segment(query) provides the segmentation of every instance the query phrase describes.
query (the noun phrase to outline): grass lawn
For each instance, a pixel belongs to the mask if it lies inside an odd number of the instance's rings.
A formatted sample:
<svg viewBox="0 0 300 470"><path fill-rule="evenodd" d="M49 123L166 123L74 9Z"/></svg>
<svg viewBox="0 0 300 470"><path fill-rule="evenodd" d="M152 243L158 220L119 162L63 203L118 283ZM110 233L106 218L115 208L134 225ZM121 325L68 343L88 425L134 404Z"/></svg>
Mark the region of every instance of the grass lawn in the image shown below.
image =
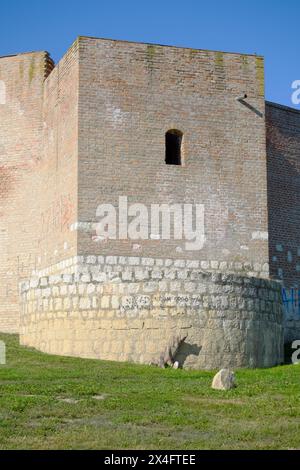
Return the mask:
<svg viewBox="0 0 300 470"><path fill-rule="evenodd" d="M18 336L1 334L0 339L5 341L7 349L7 365L0 365L0 449L296 449L300 449L300 365L288 365L262 370L237 370L237 388L228 392L214 391L210 387L214 372L159 369L154 367L47 355L18 345Z"/></svg>

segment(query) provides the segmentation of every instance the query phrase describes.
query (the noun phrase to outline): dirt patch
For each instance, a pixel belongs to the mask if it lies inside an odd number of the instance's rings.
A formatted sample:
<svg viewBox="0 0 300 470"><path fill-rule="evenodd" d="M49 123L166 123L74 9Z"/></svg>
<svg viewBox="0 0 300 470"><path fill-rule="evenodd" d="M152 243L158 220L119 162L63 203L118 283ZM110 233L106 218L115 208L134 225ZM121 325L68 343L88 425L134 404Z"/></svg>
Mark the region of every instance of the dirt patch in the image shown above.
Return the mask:
<svg viewBox="0 0 300 470"><path fill-rule="evenodd" d="M224 398L224 399L215 398L199 397L184 397L183 400L192 402L197 403L205 403L226 404L241 405L245 405L245 401L241 399L231 399L233 398L228 399Z"/></svg>

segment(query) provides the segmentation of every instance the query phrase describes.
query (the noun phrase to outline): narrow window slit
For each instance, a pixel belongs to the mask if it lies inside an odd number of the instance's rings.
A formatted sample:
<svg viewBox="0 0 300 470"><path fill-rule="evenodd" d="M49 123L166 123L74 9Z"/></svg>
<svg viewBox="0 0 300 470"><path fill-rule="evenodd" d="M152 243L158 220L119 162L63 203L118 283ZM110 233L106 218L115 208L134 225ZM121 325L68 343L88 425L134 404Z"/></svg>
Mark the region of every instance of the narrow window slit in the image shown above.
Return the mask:
<svg viewBox="0 0 300 470"><path fill-rule="evenodd" d="M165 156L165 162L166 164L175 165L181 165L181 153L182 137L183 135L181 131L174 129L167 131L165 135L165 147L166 151Z"/></svg>

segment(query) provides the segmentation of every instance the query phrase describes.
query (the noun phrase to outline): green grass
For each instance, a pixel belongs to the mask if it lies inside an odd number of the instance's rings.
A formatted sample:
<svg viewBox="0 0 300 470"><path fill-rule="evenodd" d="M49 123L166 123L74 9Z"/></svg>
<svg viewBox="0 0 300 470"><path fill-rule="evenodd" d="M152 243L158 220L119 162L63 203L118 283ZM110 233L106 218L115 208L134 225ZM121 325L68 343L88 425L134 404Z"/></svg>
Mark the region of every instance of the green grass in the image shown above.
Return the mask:
<svg viewBox="0 0 300 470"><path fill-rule="evenodd" d="M0 365L0 449L291 449L300 448L300 365L289 365L261 370L240 370L236 372L238 387L228 392L214 391L210 387L214 372L159 369L154 367L47 355L18 345L18 337L11 335L0 335L0 339L7 343L7 365Z"/></svg>

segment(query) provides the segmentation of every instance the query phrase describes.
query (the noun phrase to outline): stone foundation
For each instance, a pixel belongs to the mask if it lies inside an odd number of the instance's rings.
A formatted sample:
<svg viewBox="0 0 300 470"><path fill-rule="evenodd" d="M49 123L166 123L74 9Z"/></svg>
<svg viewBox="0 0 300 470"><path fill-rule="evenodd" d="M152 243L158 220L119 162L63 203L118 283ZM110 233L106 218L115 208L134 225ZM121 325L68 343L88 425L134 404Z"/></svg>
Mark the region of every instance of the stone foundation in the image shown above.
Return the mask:
<svg viewBox="0 0 300 470"><path fill-rule="evenodd" d="M150 259L142 261L138 258L126 259L126 265L120 265L116 257L107 257L101 264L96 257L81 258L69 268L69 273L35 277L21 286L21 297L22 301L20 338L21 344L31 346L48 353L110 360L149 363L156 359L173 336L183 333L188 335L176 358L184 368L207 369L223 367L268 367L282 362L283 344L282 310L280 286L277 282L234 274L204 271L198 268L186 267L186 261L173 263L168 267L163 263L157 263Z"/></svg>

